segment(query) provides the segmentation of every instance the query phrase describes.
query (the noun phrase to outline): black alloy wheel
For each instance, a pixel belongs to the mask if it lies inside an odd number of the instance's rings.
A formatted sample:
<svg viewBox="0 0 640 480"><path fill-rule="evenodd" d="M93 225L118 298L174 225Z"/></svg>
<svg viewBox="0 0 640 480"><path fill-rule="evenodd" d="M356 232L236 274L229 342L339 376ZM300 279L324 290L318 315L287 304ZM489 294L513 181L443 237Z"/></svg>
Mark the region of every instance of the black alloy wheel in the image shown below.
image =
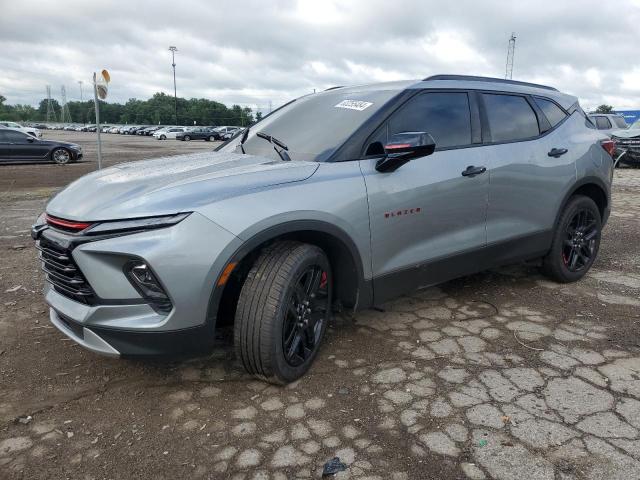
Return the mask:
<svg viewBox="0 0 640 480"><path fill-rule="evenodd" d="M577 272L591 265L595 255L596 241L600 234L597 221L592 211L588 209L584 208L577 211L565 229L566 236L562 253L564 263L568 270L572 272Z"/></svg>
<svg viewBox="0 0 640 480"><path fill-rule="evenodd" d="M544 273L556 281L563 283L574 282L582 278L588 271L596 259L600 243L602 227L601 212L593 199L582 195L575 195L568 200L567 204L561 213L554 232L550 249L543 259L542 265Z"/></svg>
<svg viewBox="0 0 640 480"><path fill-rule="evenodd" d="M329 305L327 272L317 265L311 265L299 277L288 302L288 306L285 316L282 337L283 351L287 362L294 367L301 365L313 355L318 347Z"/></svg>

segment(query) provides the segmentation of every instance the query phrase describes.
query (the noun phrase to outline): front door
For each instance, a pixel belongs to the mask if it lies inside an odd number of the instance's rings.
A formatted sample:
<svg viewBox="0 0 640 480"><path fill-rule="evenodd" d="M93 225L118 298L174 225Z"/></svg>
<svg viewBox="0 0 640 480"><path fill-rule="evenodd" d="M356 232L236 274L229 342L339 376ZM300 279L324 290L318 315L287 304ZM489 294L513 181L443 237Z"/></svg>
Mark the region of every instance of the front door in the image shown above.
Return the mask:
<svg viewBox="0 0 640 480"><path fill-rule="evenodd" d="M372 263L375 301L378 303L408 290L436 283L475 271L473 255L486 245L486 218L489 175L481 169L486 166L483 149L480 145L479 117L472 120L478 111L471 97L464 91L419 93L400 107L372 137L369 153L383 145L394 133L418 131L429 133L435 140L436 150L432 155L415 159L391 173L380 173L374 169L378 157L373 156L360 161L367 188L370 218ZM480 167L476 175L467 175L469 167Z"/></svg>
<svg viewBox="0 0 640 480"><path fill-rule="evenodd" d="M11 155L15 160L24 159L44 158L47 154L49 149L47 145L30 135L22 132L14 131L5 131L11 145Z"/></svg>

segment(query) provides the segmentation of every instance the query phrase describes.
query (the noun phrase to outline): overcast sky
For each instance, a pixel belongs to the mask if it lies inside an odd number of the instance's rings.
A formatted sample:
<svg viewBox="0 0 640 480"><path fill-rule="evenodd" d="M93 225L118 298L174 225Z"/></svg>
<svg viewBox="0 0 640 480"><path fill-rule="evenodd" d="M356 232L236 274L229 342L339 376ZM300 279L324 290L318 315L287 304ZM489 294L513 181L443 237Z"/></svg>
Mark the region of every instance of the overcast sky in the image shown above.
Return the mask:
<svg viewBox="0 0 640 480"><path fill-rule="evenodd" d="M513 30L517 35L513 79L549 84L578 96L586 109L606 102L619 109L640 109L640 0L435 1L421 0L369 0L347 1L312 0L226 1L218 0L142 1L0 0L0 92L11 103L35 104L44 97L47 83L52 86L53 96L59 99L61 84L66 86L68 100L80 99L78 80L83 80L85 97L90 94L89 84L92 71L106 67L111 73L109 100L121 102L133 97L144 99L159 91L173 94L170 45L178 46L176 62L178 96L205 97L228 104L237 103L265 110L314 89L399 79L423 78L436 73L472 74L504 77L508 39Z"/></svg>

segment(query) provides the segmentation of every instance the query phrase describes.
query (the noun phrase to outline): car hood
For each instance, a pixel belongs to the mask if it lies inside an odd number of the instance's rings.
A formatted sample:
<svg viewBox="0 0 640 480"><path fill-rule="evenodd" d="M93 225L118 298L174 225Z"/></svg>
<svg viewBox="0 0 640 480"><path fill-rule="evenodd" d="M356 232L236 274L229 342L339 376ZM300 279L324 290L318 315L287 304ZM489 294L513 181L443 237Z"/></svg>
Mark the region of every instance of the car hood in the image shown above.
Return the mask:
<svg viewBox="0 0 640 480"><path fill-rule="evenodd" d="M611 133L612 136L615 136L619 138L629 138L640 137L640 129L626 129L622 130L616 130L612 132Z"/></svg>
<svg viewBox="0 0 640 480"><path fill-rule="evenodd" d="M51 199L45 210L51 215L72 220L96 221L162 215L194 210L221 199L243 194L250 191L280 184L301 181L311 177L318 167L318 163L297 161L285 162L258 156L229 153L206 152L200 153L120 164L85 176L75 181Z"/></svg>

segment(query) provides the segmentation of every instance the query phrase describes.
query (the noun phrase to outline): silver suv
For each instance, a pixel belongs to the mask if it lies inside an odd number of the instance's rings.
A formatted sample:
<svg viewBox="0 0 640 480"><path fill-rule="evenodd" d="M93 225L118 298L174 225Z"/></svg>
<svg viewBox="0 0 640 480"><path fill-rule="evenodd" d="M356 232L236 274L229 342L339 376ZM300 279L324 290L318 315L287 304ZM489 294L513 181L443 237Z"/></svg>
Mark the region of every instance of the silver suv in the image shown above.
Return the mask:
<svg viewBox="0 0 640 480"><path fill-rule="evenodd" d="M422 80L337 88L291 101L215 151L122 164L82 177L55 196L32 229L48 284L45 293L53 324L78 343L94 351L112 355L158 354L210 345L217 325L234 323L236 353L248 372L271 382L286 383L303 376L315 358L333 309L357 311L418 288L508 263L541 257L544 271L560 283L580 280L596 259L603 227L609 215L613 142L592 127L575 98L545 86L480 77L441 75Z"/></svg>
<svg viewBox="0 0 640 480"><path fill-rule="evenodd" d="M617 130L629 128L623 116L619 114L588 114L588 118L592 121L595 126L595 128L599 130L608 135Z"/></svg>

